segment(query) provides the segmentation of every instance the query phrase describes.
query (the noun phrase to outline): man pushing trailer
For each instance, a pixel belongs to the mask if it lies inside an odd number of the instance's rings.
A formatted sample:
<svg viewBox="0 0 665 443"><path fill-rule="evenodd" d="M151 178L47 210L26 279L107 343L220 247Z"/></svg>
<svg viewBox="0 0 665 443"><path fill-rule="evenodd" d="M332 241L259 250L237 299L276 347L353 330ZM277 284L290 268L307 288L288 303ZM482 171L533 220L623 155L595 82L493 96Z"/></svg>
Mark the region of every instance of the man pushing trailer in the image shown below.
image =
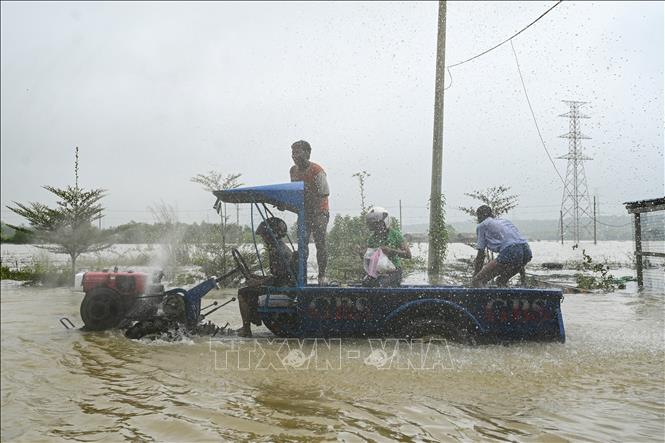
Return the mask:
<svg viewBox="0 0 665 443"><path fill-rule="evenodd" d="M475 260L474 274L472 280L472 287L478 287L483 286L493 278L497 277L496 281L499 286L505 287L510 279L524 268L527 263L532 259L532 254L527 241L513 224L509 220L501 218L495 218L490 207L482 204L476 211L478 221L477 232L477 246L478 252ZM485 255L485 247L499 255L483 266Z"/></svg>

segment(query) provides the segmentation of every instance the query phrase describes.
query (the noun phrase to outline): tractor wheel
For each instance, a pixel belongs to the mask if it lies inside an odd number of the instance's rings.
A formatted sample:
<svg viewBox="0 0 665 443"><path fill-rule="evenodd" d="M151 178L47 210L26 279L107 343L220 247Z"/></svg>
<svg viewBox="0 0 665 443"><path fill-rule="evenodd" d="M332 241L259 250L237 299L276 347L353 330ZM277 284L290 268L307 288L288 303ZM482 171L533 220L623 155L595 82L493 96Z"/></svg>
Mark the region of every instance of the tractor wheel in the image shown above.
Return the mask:
<svg viewBox="0 0 665 443"><path fill-rule="evenodd" d="M300 326L300 322L298 318L295 314L283 313L277 313L263 318L263 323L272 333L278 337L291 337L296 336Z"/></svg>
<svg viewBox="0 0 665 443"><path fill-rule="evenodd" d="M111 289L99 287L86 294L81 304L80 311L81 317L85 325L85 330L100 331L110 329L117 327L124 318L126 309L122 301L121 295Z"/></svg>
<svg viewBox="0 0 665 443"><path fill-rule="evenodd" d="M446 330L446 326L444 322L438 319L432 319L424 317L413 318L405 319L396 329L396 334L399 338L416 339L443 335Z"/></svg>
<svg viewBox="0 0 665 443"><path fill-rule="evenodd" d="M438 337L447 339L457 343L473 346L477 344L475 329L472 328L464 322L447 322L439 318L417 317L404 321L397 330L397 336L401 338L414 339L420 339L432 337Z"/></svg>
<svg viewBox="0 0 665 443"><path fill-rule="evenodd" d="M183 296L179 294L167 294L164 298L162 305L163 312L165 316L170 320L181 322L185 322L186 314L186 306L185 301Z"/></svg>
<svg viewBox="0 0 665 443"><path fill-rule="evenodd" d="M139 339L149 335L151 335L167 333L172 330L178 329L178 323L162 317L155 317L150 319L139 321L125 331L125 337L132 339Z"/></svg>

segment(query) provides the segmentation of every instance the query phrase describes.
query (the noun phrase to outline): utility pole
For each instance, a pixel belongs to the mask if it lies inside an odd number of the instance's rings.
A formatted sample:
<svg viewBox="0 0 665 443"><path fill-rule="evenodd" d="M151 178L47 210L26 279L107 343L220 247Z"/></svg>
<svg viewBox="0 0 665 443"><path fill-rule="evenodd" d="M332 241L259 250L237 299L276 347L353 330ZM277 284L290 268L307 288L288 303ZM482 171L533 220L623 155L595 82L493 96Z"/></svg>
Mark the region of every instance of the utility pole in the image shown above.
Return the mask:
<svg viewBox="0 0 665 443"><path fill-rule="evenodd" d="M399 224L400 230L401 231L403 231L402 218L402 202L400 198L399 203L399 220L400 226Z"/></svg>
<svg viewBox="0 0 665 443"><path fill-rule="evenodd" d="M560 211L560 226L561 242L562 246L564 243L564 235L563 216L563 211Z"/></svg>
<svg viewBox="0 0 665 443"><path fill-rule="evenodd" d="M443 137L444 93L445 51L446 19L446 0L439 0L437 46L434 115L433 140L432 165L430 204L428 263L428 276L431 283L437 283L441 268L440 252L434 237L439 234L435 228L443 222L443 217L441 193L442 177Z"/></svg>

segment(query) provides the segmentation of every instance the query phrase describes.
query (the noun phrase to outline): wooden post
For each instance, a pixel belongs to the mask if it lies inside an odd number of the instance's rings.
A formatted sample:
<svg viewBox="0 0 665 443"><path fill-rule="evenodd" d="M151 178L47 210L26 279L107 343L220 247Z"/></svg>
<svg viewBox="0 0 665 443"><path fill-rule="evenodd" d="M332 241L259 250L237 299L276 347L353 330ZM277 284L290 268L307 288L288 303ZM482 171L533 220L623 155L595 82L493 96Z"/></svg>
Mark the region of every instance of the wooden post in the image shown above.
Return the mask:
<svg viewBox="0 0 665 443"><path fill-rule="evenodd" d="M643 287L643 278L642 257L641 230L640 213L638 212L634 213L635 240L635 256L636 260L637 280L638 287L641 288Z"/></svg>
<svg viewBox="0 0 665 443"><path fill-rule="evenodd" d="M598 244L597 243L597 222L596 203L596 197L594 194L593 203L593 219L594 245Z"/></svg>
<svg viewBox="0 0 665 443"><path fill-rule="evenodd" d="M443 132L444 98L445 49L446 23L446 0L440 0L439 3L435 84L434 122L433 133L432 168L430 203L429 237L428 258L428 276L431 284L437 284L441 269L440 254L433 237L438 234L433 228L437 226L443 216L441 205L442 162L443 152Z"/></svg>

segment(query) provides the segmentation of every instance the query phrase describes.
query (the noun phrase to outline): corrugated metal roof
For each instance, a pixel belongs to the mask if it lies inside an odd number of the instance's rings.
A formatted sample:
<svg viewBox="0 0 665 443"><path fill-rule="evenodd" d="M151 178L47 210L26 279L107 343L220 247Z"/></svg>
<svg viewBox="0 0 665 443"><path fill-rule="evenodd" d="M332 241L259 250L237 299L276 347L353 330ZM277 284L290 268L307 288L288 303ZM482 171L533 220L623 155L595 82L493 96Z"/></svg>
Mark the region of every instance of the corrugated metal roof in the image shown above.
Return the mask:
<svg viewBox="0 0 665 443"><path fill-rule="evenodd" d="M624 202L624 204L629 213L644 212L652 211L657 210L665 210L665 197L659 197L659 198L643 200L631 202Z"/></svg>

